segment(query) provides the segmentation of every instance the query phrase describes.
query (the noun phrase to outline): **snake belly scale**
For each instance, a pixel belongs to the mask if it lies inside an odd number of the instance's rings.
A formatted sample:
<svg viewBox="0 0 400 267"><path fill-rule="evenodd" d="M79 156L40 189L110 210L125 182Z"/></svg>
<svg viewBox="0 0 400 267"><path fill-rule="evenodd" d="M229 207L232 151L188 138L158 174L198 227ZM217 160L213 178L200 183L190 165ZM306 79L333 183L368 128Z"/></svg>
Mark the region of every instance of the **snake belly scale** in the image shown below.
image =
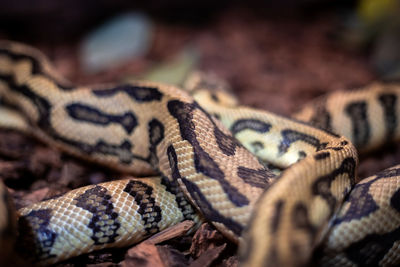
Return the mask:
<svg viewBox="0 0 400 267"><path fill-rule="evenodd" d="M201 215L229 238L241 245L243 265L302 265L309 261L316 246L322 242L327 255L337 248L329 249L336 232L335 227L344 225L340 220L353 205L346 204L339 210L340 206L356 182L357 152L349 140L332 132L339 132L335 118L325 119L327 130L318 129L299 120L316 121L315 109L305 110L295 120L221 101L197 88L198 82L192 84L193 97L173 86L149 82L83 87L75 87L63 79L39 51L23 45L5 41L0 43L0 95L8 102L18 107L31 126L30 131L41 140L70 154L135 175L161 175L157 178L130 178L77 189L66 194L19 210L19 229L29 229L19 233L18 246L25 242L35 249L30 253L34 260L43 264L50 264L96 249L112 246L124 246L134 243L183 219L201 220L189 201ZM362 116L369 109L361 104L345 110L350 117L363 119L361 123L353 123L350 138L359 147L373 147L385 137L396 138L398 134L397 109L393 116L389 109L397 108L390 96L380 100L385 108L381 115L388 117L385 136L370 129L368 134L362 131L371 115ZM260 162L267 162L284 169L278 177ZM336 251L337 259L353 260L345 253ZM241 235L253 216L245 241ZM326 114L335 116L327 104ZM352 97L344 103L355 104ZM244 146L253 151L257 157L248 151ZM337 221L331 222L337 213Z"/></svg>

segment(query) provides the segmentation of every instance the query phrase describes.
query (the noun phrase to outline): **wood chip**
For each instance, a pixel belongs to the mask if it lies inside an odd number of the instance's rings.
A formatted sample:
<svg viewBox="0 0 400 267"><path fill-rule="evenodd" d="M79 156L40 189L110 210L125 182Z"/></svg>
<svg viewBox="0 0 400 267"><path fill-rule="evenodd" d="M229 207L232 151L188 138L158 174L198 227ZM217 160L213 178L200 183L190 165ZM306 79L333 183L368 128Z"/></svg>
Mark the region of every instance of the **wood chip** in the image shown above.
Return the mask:
<svg viewBox="0 0 400 267"><path fill-rule="evenodd" d="M198 258L201 255L206 251L219 245L226 242L226 240L221 233L214 229L210 224L204 222L194 235L192 245L190 249L191 254L194 258Z"/></svg>
<svg viewBox="0 0 400 267"><path fill-rule="evenodd" d="M111 267L118 266L118 265L108 262L104 262L106 263L91 264L87 264L86 267Z"/></svg>
<svg viewBox="0 0 400 267"><path fill-rule="evenodd" d="M79 182L79 178L83 175L85 171L84 167L72 161L69 161L63 165L61 170L61 174L58 182L63 185L71 185L75 188Z"/></svg>
<svg viewBox="0 0 400 267"><path fill-rule="evenodd" d="M28 142L33 141L22 134L13 131L1 129L0 134L0 156L11 159L15 159L23 157L32 150L33 146L31 142Z"/></svg>
<svg viewBox="0 0 400 267"><path fill-rule="evenodd" d="M30 204L36 203L43 200L47 195L48 197L49 189L50 188L46 187L41 189L36 190L29 194L25 195L24 200L23 198L25 206L32 205Z"/></svg>
<svg viewBox="0 0 400 267"><path fill-rule="evenodd" d="M201 256L190 264L190 267L206 267L211 265L220 255L225 248L226 247L226 243L223 245L211 248L201 254Z"/></svg>
<svg viewBox="0 0 400 267"><path fill-rule="evenodd" d="M121 264L123 266L177 266L176 264L180 262L184 259L184 255L177 250L169 248L166 246L157 247L154 245L183 235L194 225L194 221L184 221L174 226L170 227L146 240L130 249L128 251L126 254L125 259Z"/></svg>
<svg viewBox="0 0 400 267"><path fill-rule="evenodd" d="M157 246L158 252L165 266L172 267L182 267L190 265L188 260L183 253L176 249L175 249L168 245L163 245L165 246Z"/></svg>
<svg viewBox="0 0 400 267"><path fill-rule="evenodd" d="M195 222L188 220L187 220L168 228L161 232L151 237L145 241L144 242L151 244L158 244L163 242L183 235L194 226Z"/></svg>
<svg viewBox="0 0 400 267"><path fill-rule="evenodd" d="M0 161L0 177L4 178L3 179L3 180L10 179L18 179L21 175L25 166L24 162L16 161Z"/></svg>
<svg viewBox="0 0 400 267"><path fill-rule="evenodd" d="M159 252L156 246L150 243L143 242L138 245L127 251L125 258L125 260L121 262L121 266L124 267L142 266L145 267L155 267L157 266L164 267L163 261L160 256Z"/></svg>
<svg viewBox="0 0 400 267"><path fill-rule="evenodd" d="M48 166L59 167L63 166L62 165L61 160L61 153L58 151L52 149L40 147L36 149L35 149L33 153L30 158L29 170L33 173L36 174L40 175L45 173L45 172L48 168Z"/></svg>
<svg viewBox="0 0 400 267"><path fill-rule="evenodd" d="M232 256L227 259L224 259L221 265L221 267L238 267L239 263L238 258L237 256Z"/></svg>

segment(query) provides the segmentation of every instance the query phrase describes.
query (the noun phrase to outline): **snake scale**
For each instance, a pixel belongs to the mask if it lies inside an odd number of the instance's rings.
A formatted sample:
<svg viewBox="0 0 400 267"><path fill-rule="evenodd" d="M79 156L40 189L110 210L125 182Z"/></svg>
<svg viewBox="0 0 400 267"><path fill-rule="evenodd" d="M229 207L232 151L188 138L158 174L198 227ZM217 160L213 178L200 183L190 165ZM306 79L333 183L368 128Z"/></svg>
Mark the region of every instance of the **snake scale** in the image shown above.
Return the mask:
<svg viewBox="0 0 400 267"><path fill-rule="evenodd" d="M18 221L16 225L6 188L0 185L0 244L3 251L11 251L12 233L17 231L16 248L25 258L42 265L48 265L101 248L128 246L185 219L200 221L207 220L232 241L239 243L241 265L246 266L299 266L307 264L313 259L324 265L394 265L399 263L400 217L400 166L392 167L360 182L356 174L358 159L355 146L361 151L367 151L399 138L400 87L393 85L374 84L361 90L346 92L336 92L307 106L291 119L267 112L242 106L224 89L223 82L216 81L200 73L194 73L184 84L185 91L170 85L141 81L123 84L76 87L59 75L43 54L31 47L3 40L0 44L0 94L4 101L16 107L22 115L11 112L0 113L1 121L13 123L46 143L78 157L136 176L157 176L149 178L124 177L120 180L80 188L23 208L17 211Z"/></svg>

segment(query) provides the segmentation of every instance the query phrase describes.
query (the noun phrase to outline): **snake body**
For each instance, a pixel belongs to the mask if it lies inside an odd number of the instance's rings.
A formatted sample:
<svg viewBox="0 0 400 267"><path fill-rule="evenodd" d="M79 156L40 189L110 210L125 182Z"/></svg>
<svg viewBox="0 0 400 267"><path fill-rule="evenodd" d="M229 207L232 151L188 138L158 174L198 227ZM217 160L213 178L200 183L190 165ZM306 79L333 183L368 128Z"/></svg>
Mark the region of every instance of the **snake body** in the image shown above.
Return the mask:
<svg viewBox="0 0 400 267"><path fill-rule="evenodd" d="M359 147L369 149L380 144L382 140L398 138L400 130L397 120L399 112L397 101L399 89L395 87L388 91L377 85L378 90L363 90L359 94L341 93L344 99L331 96L321 102L327 104L304 109L294 120L267 112L240 106L220 90L213 94L206 90L210 86L196 74L185 86L193 96L173 86L149 82L83 87L75 87L59 75L44 56L34 48L6 41L0 43L0 95L19 109L30 124L30 131L41 140L66 152L134 175L159 175L158 178L130 178L77 189L63 195L18 210L19 247L30 248L29 257L42 264L49 264L97 249L113 246L127 246L184 219L201 220L195 209L231 240L240 243L243 264L249 266L269 265L274 266L307 264L317 246L329 257L322 257L323 261L346 262L355 263L344 251L361 238L351 239L339 249L335 242L343 233L340 227L367 219L368 214L358 214L359 218L351 219L348 211L354 209L354 203L361 198L349 193L356 181L357 153L351 142L337 133L343 133L337 125L350 125L350 139ZM374 185L381 183L391 187L384 194L386 198L397 197L395 167L385 179L372 178L368 186L358 184L374 199L377 195ZM382 119L379 130L374 130L368 125L375 116ZM278 177L262 163L267 163L284 169ZM300 119L323 126L325 130L311 126ZM384 205L374 200L378 215ZM385 226L385 231L391 231L400 225L393 222L391 229ZM251 223L243 240L242 234L248 223ZM338 111L331 111L339 102L341 106ZM346 196L349 202L339 209Z"/></svg>

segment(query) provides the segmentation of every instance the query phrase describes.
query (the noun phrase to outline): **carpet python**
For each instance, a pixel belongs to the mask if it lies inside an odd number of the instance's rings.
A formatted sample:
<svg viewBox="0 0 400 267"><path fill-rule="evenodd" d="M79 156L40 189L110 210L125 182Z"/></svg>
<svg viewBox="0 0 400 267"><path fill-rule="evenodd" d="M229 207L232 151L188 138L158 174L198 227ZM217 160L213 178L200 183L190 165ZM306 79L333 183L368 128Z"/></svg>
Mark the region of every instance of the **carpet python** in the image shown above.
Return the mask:
<svg viewBox="0 0 400 267"><path fill-rule="evenodd" d="M399 194L400 166L393 167L360 182L356 175L358 159L354 145L361 151L370 150L400 136L400 106L398 102L400 88L394 85L374 84L362 90L347 92L336 92L308 106L290 118L242 106L226 92L224 83L199 73L193 73L183 86L186 91L170 85L141 81L120 84L76 87L59 75L42 53L27 46L7 41L0 41L0 94L4 101L17 108L18 112L5 109L0 111L1 123L29 133L46 143L78 157L136 176L158 176L145 178L124 177L120 180L79 188L18 210L16 223L5 186L0 185L0 244L3 251L10 251L14 232L19 232L15 242L17 251L26 258L38 264L47 265L98 249L131 245L184 219L207 220L232 241L239 243L241 264L245 266L296 266L308 264L313 258L323 265L361 265L370 264L393 265L399 263L400 198Z"/></svg>

